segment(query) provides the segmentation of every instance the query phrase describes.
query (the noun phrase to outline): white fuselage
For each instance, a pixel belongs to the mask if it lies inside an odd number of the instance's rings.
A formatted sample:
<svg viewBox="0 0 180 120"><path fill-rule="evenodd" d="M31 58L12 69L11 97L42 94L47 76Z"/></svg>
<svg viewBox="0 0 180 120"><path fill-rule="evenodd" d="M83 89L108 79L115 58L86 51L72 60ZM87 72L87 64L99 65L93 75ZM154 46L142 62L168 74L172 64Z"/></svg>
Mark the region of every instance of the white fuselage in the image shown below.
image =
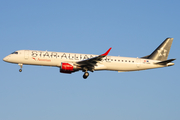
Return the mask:
<svg viewBox="0 0 180 120"><path fill-rule="evenodd" d="M3 60L7 62L20 64L35 65L46 66L50 66L61 67L61 63L64 62L66 62L74 64L78 61L86 60L86 59L98 56L99 55L83 54L74 53L56 52L43 51L31 50L20 50L15 52L17 52L17 54L11 54L5 57ZM163 65L153 64L156 62L160 62L156 60L145 59L137 58L124 57L112 56L105 56L102 61L98 62L94 69L95 70L109 70L122 72L129 71L134 71L150 69L155 68L165 67L168 65Z"/></svg>

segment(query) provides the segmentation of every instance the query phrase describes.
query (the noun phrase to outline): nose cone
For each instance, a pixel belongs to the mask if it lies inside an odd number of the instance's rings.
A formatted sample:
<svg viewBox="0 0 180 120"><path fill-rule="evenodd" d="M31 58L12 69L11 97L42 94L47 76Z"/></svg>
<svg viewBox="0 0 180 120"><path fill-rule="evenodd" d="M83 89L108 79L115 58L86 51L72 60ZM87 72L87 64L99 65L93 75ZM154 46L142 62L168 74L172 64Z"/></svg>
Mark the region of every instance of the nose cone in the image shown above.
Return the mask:
<svg viewBox="0 0 180 120"><path fill-rule="evenodd" d="M8 56L7 56L3 58L3 61L7 62L9 58Z"/></svg>

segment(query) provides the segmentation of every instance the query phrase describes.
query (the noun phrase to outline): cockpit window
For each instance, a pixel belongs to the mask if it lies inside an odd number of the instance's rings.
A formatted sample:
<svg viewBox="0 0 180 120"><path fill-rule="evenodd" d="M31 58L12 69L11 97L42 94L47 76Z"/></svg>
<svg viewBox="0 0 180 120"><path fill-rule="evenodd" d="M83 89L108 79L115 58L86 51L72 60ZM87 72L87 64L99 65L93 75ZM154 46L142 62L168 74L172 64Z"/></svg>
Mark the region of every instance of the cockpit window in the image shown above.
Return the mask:
<svg viewBox="0 0 180 120"><path fill-rule="evenodd" d="M10 53L13 54L18 54L18 52L12 52L14 53Z"/></svg>

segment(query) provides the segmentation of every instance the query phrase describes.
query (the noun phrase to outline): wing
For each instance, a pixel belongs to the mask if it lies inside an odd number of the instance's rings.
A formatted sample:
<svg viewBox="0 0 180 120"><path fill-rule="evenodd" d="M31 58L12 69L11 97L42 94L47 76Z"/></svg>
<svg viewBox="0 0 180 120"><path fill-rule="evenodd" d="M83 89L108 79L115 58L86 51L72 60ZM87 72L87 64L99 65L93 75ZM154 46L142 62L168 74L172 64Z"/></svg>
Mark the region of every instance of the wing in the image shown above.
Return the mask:
<svg viewBox="0 0 180 120"><path fill-rule="evenodd" d="M104 57L106 57L112 48L109 48L105 53L95 57L80 61L76 62L76 65L83 68L84 67L89 70L92 70L96 64L97 63L101 61Z"/></svg>

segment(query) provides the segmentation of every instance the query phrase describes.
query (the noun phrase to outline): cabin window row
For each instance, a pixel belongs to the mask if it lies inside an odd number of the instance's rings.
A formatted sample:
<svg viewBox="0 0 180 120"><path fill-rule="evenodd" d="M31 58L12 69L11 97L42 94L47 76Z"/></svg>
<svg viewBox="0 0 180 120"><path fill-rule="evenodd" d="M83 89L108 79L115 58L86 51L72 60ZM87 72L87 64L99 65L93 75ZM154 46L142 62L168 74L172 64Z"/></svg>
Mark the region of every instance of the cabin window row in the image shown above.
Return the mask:
<svg viewBox="0 0 180 120"><path fill-rule="evenodd" d="M125 62L130 62L134 63L134 61L128 60L120 60L112 59L108 59L108 61L112 61Z"/></svg>

